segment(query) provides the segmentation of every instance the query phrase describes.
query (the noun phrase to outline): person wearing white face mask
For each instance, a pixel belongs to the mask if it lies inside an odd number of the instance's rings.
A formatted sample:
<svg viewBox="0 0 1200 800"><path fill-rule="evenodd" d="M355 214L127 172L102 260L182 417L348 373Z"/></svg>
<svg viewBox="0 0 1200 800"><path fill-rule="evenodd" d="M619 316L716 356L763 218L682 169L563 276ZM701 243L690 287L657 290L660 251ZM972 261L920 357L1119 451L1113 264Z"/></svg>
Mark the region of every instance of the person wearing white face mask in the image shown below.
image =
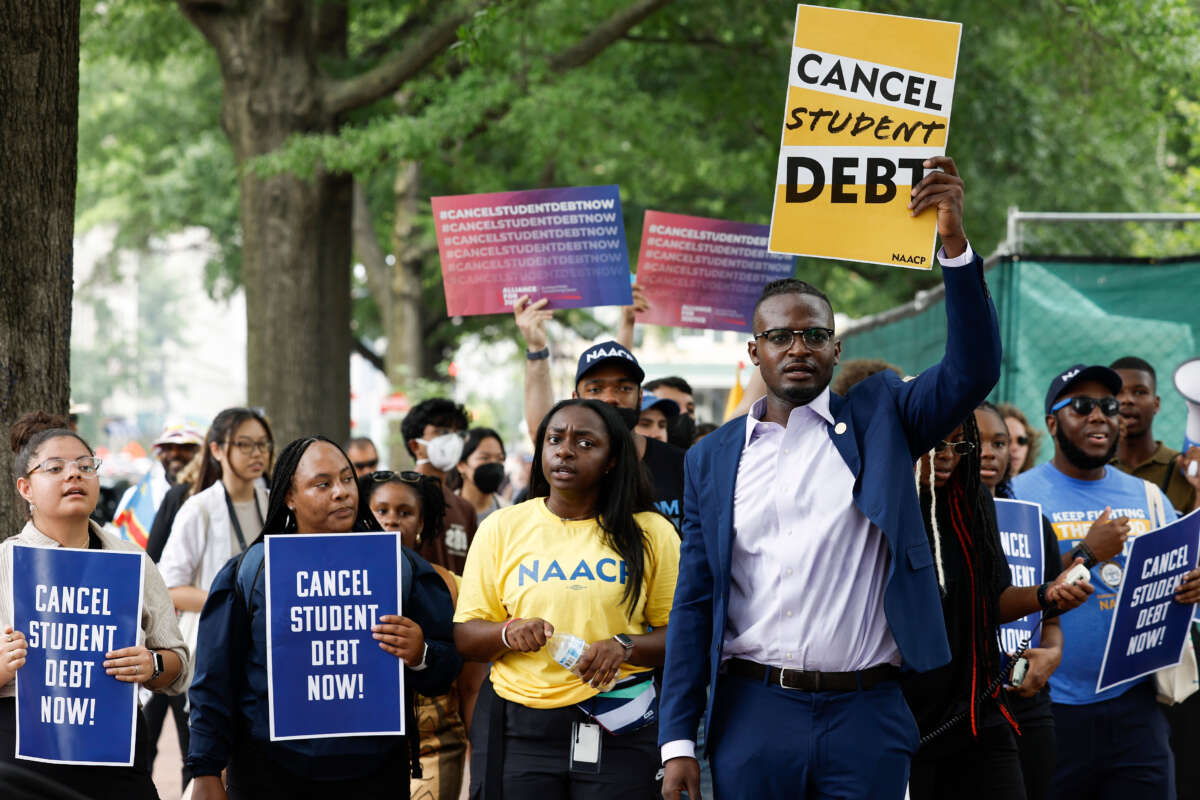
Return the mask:
<svg viewBox="0 0 1200 800"><path fill-rule="evenodd" d="M454 493L448 482L452 476L457 479L457 469L464 447L464 436L469 424L465 409L447 398L432 398L415 405L400 424L406 447L416 462L416 472L440 479L446 503L446 509L440 534L432 539L421 539L416 549L426 560L444 567L457 574L461 574L469 547L477 526L477 515L471 503Z"/></svg>

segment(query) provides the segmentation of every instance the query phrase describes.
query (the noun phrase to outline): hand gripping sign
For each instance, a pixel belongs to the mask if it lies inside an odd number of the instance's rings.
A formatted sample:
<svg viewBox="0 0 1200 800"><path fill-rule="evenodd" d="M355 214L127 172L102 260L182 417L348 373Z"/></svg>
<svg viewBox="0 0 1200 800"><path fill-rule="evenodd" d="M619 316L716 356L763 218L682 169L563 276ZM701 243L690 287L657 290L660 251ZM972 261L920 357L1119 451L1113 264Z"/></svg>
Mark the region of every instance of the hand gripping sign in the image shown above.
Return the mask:
<svg viewBox="0 0 1200 800"><path fill-rule="evenodd" d="M536 300L547 297L550 309L632 304L628 254L618 186L609 185L453 196L431 198L449 316L509 313L518 298L525 294Z"/></svg>
<svg viewBox="0 0 1200 800"><path fill-rule="evenodd" d="M1022 587L1039 586L1044 580L1045 559L1041 509L1039 504L1025 501L996 498L995 503L997 524L1002 546L1011 574L1013 586ZM1041 636L1034 634L1042 612L1036 612L1020 619L1000 626L999 631L1002 651L1015 654L1026 640L1030 641L1030 647L1038 648Z"/></svg>
<svg viewBox="0 0 1200 800"><path fill-rule="evenodd" d="M119 681L104 672L105 653L139 644L144 553L14 545L12 563L14 629L26 634L28 658L16 677L17 709L16 758L76 765L133 765L137 708L136 683Z"/></svg>
<svg viewBox="0 0 1200 800"><path fill-rule="evenodd" d="M929 209L914 219L907 209L911 188L924 177L923 160L946 153L961 26L955 23L801 5L797 11L770 237L770 251L923 269L931 268L937 214Z"/></svg>
<svg viewBox="0 0 1200 800"><path fill-rule="evenodd" d="M1179 663L1193 612L1192 606L1175 602L1174 593L1184 574L1196 567L1200 533L1200 512L1194 512L1183 518L1134 539L1127 560L1097 684L1097 692Z"/></svg>
<svg viewBox="0 0 1200 800"><path fill-rule="evenodd" d="M271 740L399 734L405 733L403 660L380 649L370 630L382 615L401 613L400 537L393 533L348 533L344 534L290 534L265 537L265 562L267 613L268 686Z"/></svg>

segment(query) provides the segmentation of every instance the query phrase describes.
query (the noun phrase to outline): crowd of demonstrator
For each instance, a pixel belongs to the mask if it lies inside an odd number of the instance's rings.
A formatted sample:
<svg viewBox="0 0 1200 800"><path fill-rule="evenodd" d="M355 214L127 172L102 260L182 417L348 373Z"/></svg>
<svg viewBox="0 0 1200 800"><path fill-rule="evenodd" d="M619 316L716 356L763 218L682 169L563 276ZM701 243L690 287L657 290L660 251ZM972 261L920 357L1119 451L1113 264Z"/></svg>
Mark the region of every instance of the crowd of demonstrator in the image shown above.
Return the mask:
<svg viewBox="0 0 1200 800"><path fill-rule="evenodd" d="M1158 385L1154 367L1131 355L1106 366L1075 364L1048 376L1041 424L1015 407L988 403L1001 363L995 308L962 224L962 183L950 159L932 159L933 172L914 189L912 210L937 209L949 336L942 360L912 378L884 362L841 362L831 303L819 289L795 278L770 283L757 302L748 354L757 369L745 405L720 427L697 425L692 388L677 376L648 381L631 348L630 329L579 354L572 398L555 399L550 378L546 303L520 299L513 311L526 348L524 409L534 448L527 476L510 469L506 442L449 398L428 399L411 409L400 427L412 471L383 470L375 443L361 437L342 444L316 434L277 447L267 414L251 408L226 408L206 431L168 430L158 442L163 481L146 556L142 645L106 653L106 675L146 689L132 767L65 765L14 759L14 679L29 652L23 632L12 629L11 545L139 551L90 519L97 505L99 458L63 418L35 411L13 424L14 482L30 521L0 546L0 780L7 797L156 798L149 767L166 713L174 714L192 798L458 798L469 778L470 798L760 798L1114 798L1200 797L1196 697L1166 709L1153 676L1095 692L1127 543L1197 507L1199 449L1179 455L1154 438ZM265 651L264 537L300 533L398 532L408 600L380 617L371 636L406 667L408 735L271 740ZM1043 510L1044 583L1014 586L997 529L995 497L1037 501ZM1040 642L1023 653L1028 669L1017 681L997 628L1031 614L1041 616ZM551 655L567 634L586 642L570 671ZM1191 571L1173 596L1180 604L1200 601L1200 571ZM1087 580L1065 580L1077 564L1087 568Z"/></svg>

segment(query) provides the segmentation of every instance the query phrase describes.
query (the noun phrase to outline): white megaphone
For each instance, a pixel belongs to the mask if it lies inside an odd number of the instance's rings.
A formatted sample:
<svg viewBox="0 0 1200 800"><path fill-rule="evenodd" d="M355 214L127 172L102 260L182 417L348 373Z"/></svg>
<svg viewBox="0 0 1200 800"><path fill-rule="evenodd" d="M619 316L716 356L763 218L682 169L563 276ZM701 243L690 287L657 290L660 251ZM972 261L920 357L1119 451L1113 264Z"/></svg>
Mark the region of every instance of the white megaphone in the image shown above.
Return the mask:
<svg viewBox="0 0 1200 800"><path fill-rule="evenodd" d="M1190 447L1200 447L1200 358L1194 358L1184 362L1176 368L1173 378L1176 387L1187 403L1188 413L1182 452L1186 453ZM1198 465L1193 461L1189 466L1189 474L1194 475Z"/></svg>

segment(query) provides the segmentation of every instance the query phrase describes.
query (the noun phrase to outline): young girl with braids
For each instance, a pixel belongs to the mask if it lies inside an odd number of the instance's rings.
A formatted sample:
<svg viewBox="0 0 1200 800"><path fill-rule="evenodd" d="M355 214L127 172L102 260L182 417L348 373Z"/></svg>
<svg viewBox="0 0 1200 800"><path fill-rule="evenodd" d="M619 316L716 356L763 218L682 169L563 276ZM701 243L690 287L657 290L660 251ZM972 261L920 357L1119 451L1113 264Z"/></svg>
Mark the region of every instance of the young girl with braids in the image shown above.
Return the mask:
<svg viewBox="0 0 1200 800"><path fill-rule="evenodd" d="M1026 797L1015 736L1018 730L998 678L1007 667L998 643L997 626L1044 609L1070 610L1085 602L1091 585L1068 585L1060 581L1038 587L1014 587L1000 541L991 494L981 483L978 429L973 414L918 462L917 479L943 601L943 611L952 662L936 670L912 675L905 681L904 690L923 738L911 764L910 795L913 800L966 797L1020 800Z"/></svg>

